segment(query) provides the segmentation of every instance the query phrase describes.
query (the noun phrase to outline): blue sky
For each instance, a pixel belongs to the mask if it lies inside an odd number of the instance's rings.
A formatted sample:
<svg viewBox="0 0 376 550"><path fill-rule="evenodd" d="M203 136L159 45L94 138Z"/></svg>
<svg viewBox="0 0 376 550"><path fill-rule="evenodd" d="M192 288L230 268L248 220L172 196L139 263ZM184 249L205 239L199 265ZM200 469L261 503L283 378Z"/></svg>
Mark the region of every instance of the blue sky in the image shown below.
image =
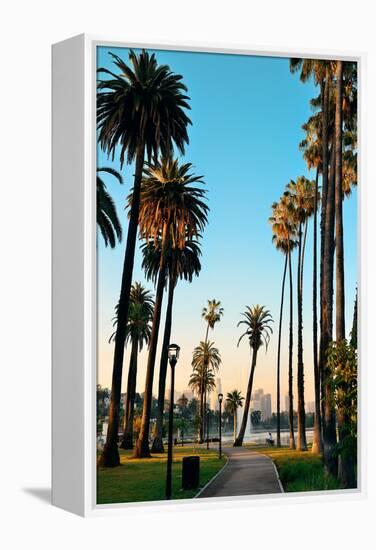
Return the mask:
<svg viewBox="0 0 376 550"><path fill-rule="evenodd" d="M204 176L210 209L209 222L202 240L202 273L191 284L179 282L176 292L172 338L183 348L175 376L177 390L187 389L192 350L204 337L205 327L200 315L208 298L220 299L226 314L210 336L222 354L222 366L219 374L224 392L237 388L245 392L250 360L249 348L245 338L238 349L236 344L242 330L236 326L246 305L258 303L266 305L275 319L275 330L268 352L261 350L254 383L255 388L262 387L271 394L275 404L275 375L277 332L283 259L271 244L271 231L268 219L272 202L279 198L289 180L302 175L314 178L314 172L308 172L297 145L304 135L300 127L312 113L308 100L319 93L312 83L303 84L289 72L289 60L284 58L166 51L156 51L158 62L168 64L173 71L183 75L190 99L192 125L189 129L190 142L183 160L193 163L195 173ZM113 345L108 343L114 306L118 299L125 240L113 250L105 248L99 236L98 255L98 382L110 387ZM357 199L355 190L350 198L345 200L344 210L347 316L346 330L350 331L357 272ZM311 342L312 280L312 224L310 222L306 255L304 293L304 340L307 401L313 400L312 346ZM125 198L133 184L133 166L123 165L124 186L120 185L109 176L103 176L116 203L126 236ZM127 48L100 48L98 52L98 66L114 69L110 51L128 60ZM282 395L287 391L287 321L283 333L282 374ZM98 149L98 166L111 166L120 170L118 155L112 161ZM146 355L143 351L140 357L137 391L143 391ZM134 280L145 281L141 267L141 256L137 251L135 265ZM127 352L122 386L125 391L128 356ZM155 383L158 377L158 354ZM293 365L296 372L296 353Z"/></svg>

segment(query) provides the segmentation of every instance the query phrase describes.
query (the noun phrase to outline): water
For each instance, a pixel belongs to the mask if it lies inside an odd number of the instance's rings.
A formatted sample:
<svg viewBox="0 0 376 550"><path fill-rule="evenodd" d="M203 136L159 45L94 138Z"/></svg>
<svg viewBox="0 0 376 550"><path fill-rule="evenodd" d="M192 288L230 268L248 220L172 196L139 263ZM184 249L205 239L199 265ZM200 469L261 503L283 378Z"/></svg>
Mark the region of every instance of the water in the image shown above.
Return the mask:
<svg viewBox="0 0 376 550"><path fill-rule="evenodd" d="M276 431L271 430L266 430L262 429L258 430L252 427L251 431L250 433L248 427L244 438L244 442L251 442L257 444L265 444L266 440L269 436L269 431L272 435L274 442L276 442L277 436ZM284 428L281 432L281 445L289 445L289 430ZM307 443L312 443L313 439L313 428L306 428L306 435ZM222 434L222 438L223 442L233 442L233 433L226 433ZM297 437L297 431L295 431L295 441Z"/></svg>
<svg viewBox="0 0 376 550"><path fill-rule="evenodd" d="M271 430L257 429L251 426L251 429L247 426L244 442L249 442L264 445L269 435L269 431L271 432L274 442L276 442L277 436L276 431ZM103 426L103 434L97 438L98 447L102 448L104 442L106 437L108 424L104 421ZM281 429L281 445L289 445L289 429ZM233 432L222 433L222 439L223 443L229 443L233 442ZM307 444L312 443L313 439L313 428L306 428L306 434ZM216 431L210 433L210 437L219 437ZM295 442L297 439L297 430L295 430ZM191 436L187 436L188 440Z"/></svg>

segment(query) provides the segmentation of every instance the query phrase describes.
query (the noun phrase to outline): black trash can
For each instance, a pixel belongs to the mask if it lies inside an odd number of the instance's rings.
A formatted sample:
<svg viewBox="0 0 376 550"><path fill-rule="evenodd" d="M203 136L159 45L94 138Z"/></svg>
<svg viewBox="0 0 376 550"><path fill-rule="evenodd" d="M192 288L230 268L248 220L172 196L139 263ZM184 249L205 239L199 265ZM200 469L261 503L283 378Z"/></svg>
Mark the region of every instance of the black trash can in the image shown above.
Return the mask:
<svg viewBox="0 0 376 550"><path fill-rule="evenodd" d="M183 458L182 465L183 470L182 473L182 487L184 490L189 489L195 489L199 486L200 476L200 456L188 456Z"/></svg>

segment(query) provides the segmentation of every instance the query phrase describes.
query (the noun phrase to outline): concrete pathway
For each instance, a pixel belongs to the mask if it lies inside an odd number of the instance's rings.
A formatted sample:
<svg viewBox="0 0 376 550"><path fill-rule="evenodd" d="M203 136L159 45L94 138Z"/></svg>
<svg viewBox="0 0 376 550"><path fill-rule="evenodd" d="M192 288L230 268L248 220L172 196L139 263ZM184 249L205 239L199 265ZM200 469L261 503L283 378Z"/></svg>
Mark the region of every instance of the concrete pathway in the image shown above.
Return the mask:
<svg viewBox="0 0 376 550"><path fill-rule="evenodd" d="M223 452L228 458L228 463L216 478L199 494L198 498L250 495L279 493L283 492L277 474L274 464L269 457L242 447L224 447Z"/></svg>

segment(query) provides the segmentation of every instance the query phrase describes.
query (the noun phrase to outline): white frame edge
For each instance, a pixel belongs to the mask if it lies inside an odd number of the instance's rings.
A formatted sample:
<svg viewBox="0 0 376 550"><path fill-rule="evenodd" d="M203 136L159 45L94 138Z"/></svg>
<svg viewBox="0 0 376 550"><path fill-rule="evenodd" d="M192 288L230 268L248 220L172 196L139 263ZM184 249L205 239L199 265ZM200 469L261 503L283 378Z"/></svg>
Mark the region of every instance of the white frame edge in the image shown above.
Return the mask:
<svg viewBox="0 0 376 550"><path fill-rule="evenodd" d="M295 49L277 50L263 46L255 47L213 43L132 43L83 34L53 45L52 91L53 97L52 125L53 235L52 274L53 278L52 351L52 501L55 505L83 516L117 515L126 509L128 513L141 513L145 508L162 511L165 506L178 511L193 510L192 506L209 509L215 506L254 506L302 502L329 503L341 499L357 499L366 497L366 394L365 348L366 344L366 310L364 298L367 288L365 247L366 242L365 135L365 53ZM264 495L165 502L130 503L105 505L96 505L96 401L95 397L97 364L96 319L96 224L95 203L96 143L95 120L96 85L96 47L103 46L159 49L281 57L303 57L351 60L357 61L359 69L359 187L358 200L359 256L358 263L359 285L359 333L360 337L359 400L359 432L358 489L326 492L286 493L279 495Z"/></svg>

